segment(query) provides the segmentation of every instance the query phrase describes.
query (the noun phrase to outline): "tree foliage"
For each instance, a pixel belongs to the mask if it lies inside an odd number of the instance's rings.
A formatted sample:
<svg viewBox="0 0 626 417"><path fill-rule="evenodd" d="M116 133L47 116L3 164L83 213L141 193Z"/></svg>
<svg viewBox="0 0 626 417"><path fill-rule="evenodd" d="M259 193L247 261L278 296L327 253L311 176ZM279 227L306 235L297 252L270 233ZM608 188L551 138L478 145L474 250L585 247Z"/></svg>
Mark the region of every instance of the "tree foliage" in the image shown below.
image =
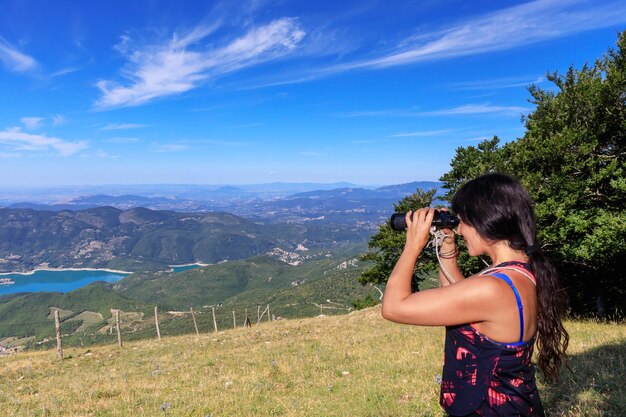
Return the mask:
<svg viewBox="0 0 626 417"><path fill-rule="evenodd" d="M554 85L554 89L547 90L534 86L529 87L530 100L537 108L523 120L527 129L523 137L500 147L496 137L482 142L476 147L459 148L451 164L451 170L441 177L449 199L459 187L468 180L486 172L497 171L510 173L522 181L535 201L540 242L556 263L568 292L571 306L575 313L623 314L626 303L623 266L626 253L626 216L623 211L626 200L625 156L626 110L626 31L619 36L616 49L611 49L592 66L586 65L579 70L571 66L564 75L557 72L547 74L547 79Z"/></svg>
<svg viewBox="0 0 626 417"><path fill-rule="evenodd" d="M530 102L535 105L534 111L522 119L526 129L524 136L502 146L497 136L473 146L458 148L451 162L451 169L440 178L447 192L443 199L450 201L455 192L466 182L484 173L497 171L508 173L518 178L529 191L535 203L540 242L559 270L573 313L623 316L626 311L626 283L624 277L626 250L626 176L626 145L626 31L618 36L617 46L592 65L585 65L580 69L571 67L563 74L556 72L546 74L553 87L549 90L534 85L529 86ZM368 252L361 259L375 262L360 278L362 283L385 283L400 255L404 242L404 234L393 232L387 222L371 239ZM395 205L396 211L405 211L431 205L434 192L424 193L419 191ZM432 253L426 252L418 260L413 276L413 283L416 288L422 277L437 265ZM458 262L462 272L469 275L482 267L482 263L461 250Z"/></svg>
<svg viewBox="0 0 626 417"><path fill-rule="evenodd" d="M394 231L391 227L389 221L379 227L379 231L370 238L367 252L361 256L361 261L372 261L373 265L360 276L359 281L364 284L385 284L402 252L407 233ZM431 206L436 190L432 189L428 191L417 189L415 193L405 197L394 205L395 212L405 212ZM412 283L414 289L419 289L419 284L424 278L426 274L434 269L436 260L431 252L427 250L419 257L413 272Z"/></svg>
<svg viewBox="0 0 626 417"><path fill-rule="evenodd" d="M496 135L490 140L485 140L479 143L476 147L472 146L457 148L456 153L451 162L451 170L443 175L440 180L444 182L443 187L448 190L443 198L450 201L456 191L464 184L470 180L484 173L491 172L501 172L505 170L505 167L502 148L499 145L500 140Z"/></svg>

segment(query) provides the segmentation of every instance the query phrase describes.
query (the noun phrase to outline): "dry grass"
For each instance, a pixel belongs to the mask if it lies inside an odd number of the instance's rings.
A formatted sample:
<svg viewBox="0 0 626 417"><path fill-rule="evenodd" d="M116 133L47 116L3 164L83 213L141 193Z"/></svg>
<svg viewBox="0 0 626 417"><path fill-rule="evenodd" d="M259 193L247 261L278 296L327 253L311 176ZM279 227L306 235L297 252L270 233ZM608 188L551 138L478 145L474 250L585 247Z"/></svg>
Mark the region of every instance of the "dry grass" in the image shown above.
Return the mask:
<svg viewBox="0 0 626 417"><path fill-rule="evenodd" d="M443 329L400 326L381 320L379 308L373 308L348 315L273 322L210 335L170 337L160 341L128 342L121 350L115 346L65 350L66 360L57 364L55 351L31 352L0 359L0 416L281 416L440 416L437 377L441 370ZM623 387L619 385L625 373L626 330L624 326L593 323L567 323L572 336L572 365L580 376L576 382L567 376L556 388L541 387L547 407L560 416L617 416L626 404Z"/></svg>

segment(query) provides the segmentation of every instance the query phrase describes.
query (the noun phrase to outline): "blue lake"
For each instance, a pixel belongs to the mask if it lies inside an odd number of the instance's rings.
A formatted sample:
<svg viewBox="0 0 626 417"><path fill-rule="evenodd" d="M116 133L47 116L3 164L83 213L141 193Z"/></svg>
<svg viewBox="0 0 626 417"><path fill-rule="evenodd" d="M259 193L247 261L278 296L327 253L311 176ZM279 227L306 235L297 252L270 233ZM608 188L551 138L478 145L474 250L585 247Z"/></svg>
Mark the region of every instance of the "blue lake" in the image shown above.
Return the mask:
<svg viewBox="0 0 626 417"><path fill-rule="evenodd" d="M198 268L201 266L197 264L192 264L190 265L170 266L175 273Z"/></svg>
<svg viewBox="0 0 626 417"><path fill-rule="evenodd" d="M100 281L111 283L117 282L128 274L115 273L104 271L38 271L29 275L14 274L4 275L0 275L0 278L11 278L16 284L10 284L0 285L0 295L11 294L21 292L59 292L66 293L87 285L93 282Z"/></svg>

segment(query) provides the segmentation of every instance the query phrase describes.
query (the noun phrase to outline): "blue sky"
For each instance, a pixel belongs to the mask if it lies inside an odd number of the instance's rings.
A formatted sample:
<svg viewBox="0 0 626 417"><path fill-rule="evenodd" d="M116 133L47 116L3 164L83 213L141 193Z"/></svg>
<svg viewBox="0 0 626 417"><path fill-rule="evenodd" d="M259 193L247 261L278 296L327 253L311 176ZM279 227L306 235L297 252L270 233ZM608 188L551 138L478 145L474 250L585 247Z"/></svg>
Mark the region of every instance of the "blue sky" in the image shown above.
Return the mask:
<svg viewBox="0 0 626 417"><path fill-rule="evenodd" d="M526 87L532 83L550 89L545 73L593 62L616 43L617 33L626 27L626 1L501 1L263 1L117 1L97 2L6 0L0 3L0 187L93 184L246 184L272 182L351 182L359 184L390 184L437 179L448 170L455 149L497 135L505 142L521 137L525 131L519 117L533 110Z"/></svg>

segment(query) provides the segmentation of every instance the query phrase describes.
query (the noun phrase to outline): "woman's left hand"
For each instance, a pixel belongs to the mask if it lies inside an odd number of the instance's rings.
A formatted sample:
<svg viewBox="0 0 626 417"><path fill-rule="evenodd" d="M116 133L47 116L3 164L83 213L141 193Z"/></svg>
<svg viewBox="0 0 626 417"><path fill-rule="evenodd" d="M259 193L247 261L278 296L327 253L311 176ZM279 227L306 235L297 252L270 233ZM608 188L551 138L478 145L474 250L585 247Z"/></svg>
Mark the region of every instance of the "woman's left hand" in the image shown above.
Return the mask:
<svg viewBox="0 0 626 417"><path fill-rule="evenodd" d="M406 221L407 227L405 249L407 250L419 252L425 247L430 237L430 230L434 215L435 209L431 208L424 208L411 212L409 211L406 215Z"/></svg>

